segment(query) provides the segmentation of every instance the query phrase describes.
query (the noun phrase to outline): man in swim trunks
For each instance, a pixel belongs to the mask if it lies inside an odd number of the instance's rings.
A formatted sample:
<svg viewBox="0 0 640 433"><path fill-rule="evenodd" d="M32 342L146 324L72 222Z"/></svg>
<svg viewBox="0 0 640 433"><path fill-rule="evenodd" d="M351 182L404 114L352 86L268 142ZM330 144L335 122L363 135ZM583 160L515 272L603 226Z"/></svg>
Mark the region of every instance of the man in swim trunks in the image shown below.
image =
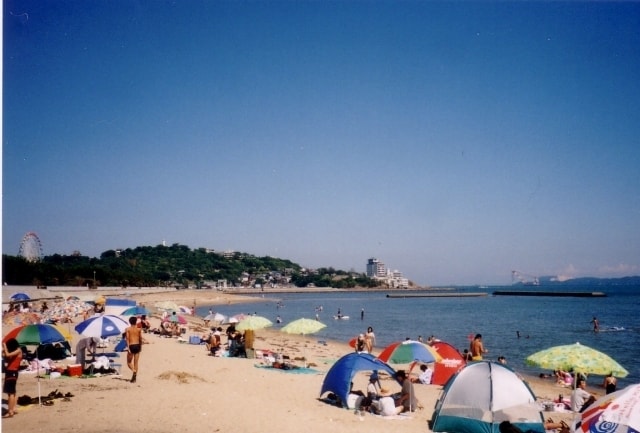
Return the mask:
<svg viewBox="0 0 640 433"><path fill-rule="evenodd" d="M473 340L470 345L470 350L471 356L473 361L479 361L483 359L482 356L483 354L488 352L483 345L482 338L481 334L476 334Z"/></svg>
<svg viewBox="0 0 640 433"><path fill-rule="evenodd" d="M137 319L134 315L129 318L130 325L125 331L125 339L127 343L127 364L133 373L130 382L135 384L138 370L138 365L142 344L142 328L137 328Z"/></svg>

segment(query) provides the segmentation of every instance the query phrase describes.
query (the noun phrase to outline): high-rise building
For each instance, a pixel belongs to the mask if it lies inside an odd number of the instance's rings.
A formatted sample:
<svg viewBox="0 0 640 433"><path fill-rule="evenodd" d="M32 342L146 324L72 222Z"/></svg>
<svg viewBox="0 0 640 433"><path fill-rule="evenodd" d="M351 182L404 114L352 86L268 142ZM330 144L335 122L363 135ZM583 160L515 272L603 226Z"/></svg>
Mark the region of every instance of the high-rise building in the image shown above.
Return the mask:
<svg viewBox="0 0 640 433"><path fill-rule="evenodd" d="M375 258L370 258L367 263L366 272L367 277L372 278L382 278L386 277L386 268L384 263Z"/></svg>

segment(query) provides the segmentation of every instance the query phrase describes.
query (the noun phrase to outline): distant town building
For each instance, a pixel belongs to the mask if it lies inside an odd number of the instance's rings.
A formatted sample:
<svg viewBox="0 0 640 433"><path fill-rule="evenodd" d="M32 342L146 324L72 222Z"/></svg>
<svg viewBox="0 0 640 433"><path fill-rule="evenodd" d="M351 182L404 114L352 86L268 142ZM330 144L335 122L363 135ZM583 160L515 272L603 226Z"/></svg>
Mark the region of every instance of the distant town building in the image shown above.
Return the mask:
<svg viewBox="0 0 640 433"><path fill-rule="evenodd" d="M366 269L366 273L367 277L372 278L386 278L386 268L383 262L380 261L376 258L370 258L367 263Z"/></svg>
<svg viewBox="0 0 640 433"><path fill-rule="evenodd" d="M401 271L387 269L384 263L376 258L369 258L366 267L366 273L367 277L384 281L390 288L401 289L405 289L409 287L409 280L403 277L403 275Z"/></svg>

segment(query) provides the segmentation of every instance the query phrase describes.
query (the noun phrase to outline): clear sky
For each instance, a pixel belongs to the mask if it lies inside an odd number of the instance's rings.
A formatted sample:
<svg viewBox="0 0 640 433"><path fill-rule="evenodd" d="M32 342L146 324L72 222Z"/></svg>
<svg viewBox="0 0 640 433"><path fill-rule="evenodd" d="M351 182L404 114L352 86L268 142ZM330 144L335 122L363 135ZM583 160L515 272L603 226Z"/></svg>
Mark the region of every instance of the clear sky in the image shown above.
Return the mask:
<svg viewBox="0 0 640 433"><path fill-rule="evenodd" d="M36 231L46 254L79 252L94 257L109 249L173 243L286 258L307 267L327 267L364 272L367 259L374 256L419 284L510 284L512 269L533 275L617 277L640 274L640 2L289 2L9 0L4 2L3 221L2 252L16 256L24 233Z"/></svg>

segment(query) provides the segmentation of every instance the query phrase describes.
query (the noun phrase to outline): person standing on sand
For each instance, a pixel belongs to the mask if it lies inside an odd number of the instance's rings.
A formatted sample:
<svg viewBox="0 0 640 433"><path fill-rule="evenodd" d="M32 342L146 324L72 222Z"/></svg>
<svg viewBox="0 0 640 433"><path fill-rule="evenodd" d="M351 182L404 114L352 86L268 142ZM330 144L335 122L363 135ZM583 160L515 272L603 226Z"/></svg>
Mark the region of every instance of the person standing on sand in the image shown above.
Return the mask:
<svg viewBox="0 0 640 433"><path fill-rule="evenodd" d="M612 371L611 373L605 377L602 385L605 389L606 394L609 394L615 392L617 388L617 379L614 377Z"/></svg>
<svg viewBox="0 0 640 433"><path fill-rule="evenodd" d="M482 338L481 334L476 334L470 345L471 360L475 361L479 361L483 359L483 354L488 352L483 345Z"/></svg>
<svg viewBox="0 0 640 433"><path fill-rule="evenodd" d="M4 383L3 386L3 392L7 394L8 411L3 416L3 418L9 418L16 414L16 409L15 411L17 400L16 396L17 394L16 387L18 378L20 365L22 360L22 350L18 342L15 338L12 338L3 343L2 350L3 361L6 362Z"/></svg>
<svg viewBox="0 0 640 433"><path fill-rule="evenodd" d="M142 345L142 329L137 327L137 318L133 316L129 318L130 326L125 331L125 339L127 343L127 365L133 372L130 382L135 383L137 378L138 366Z"/></svg>
<svg viewBox="0 0 640 433"><path fill-rule="evenodd" d="M369 326L365 335L365 343L366 351L370 354L372 354L375 342L375 335L372 327L370 326Z"/></svg>

